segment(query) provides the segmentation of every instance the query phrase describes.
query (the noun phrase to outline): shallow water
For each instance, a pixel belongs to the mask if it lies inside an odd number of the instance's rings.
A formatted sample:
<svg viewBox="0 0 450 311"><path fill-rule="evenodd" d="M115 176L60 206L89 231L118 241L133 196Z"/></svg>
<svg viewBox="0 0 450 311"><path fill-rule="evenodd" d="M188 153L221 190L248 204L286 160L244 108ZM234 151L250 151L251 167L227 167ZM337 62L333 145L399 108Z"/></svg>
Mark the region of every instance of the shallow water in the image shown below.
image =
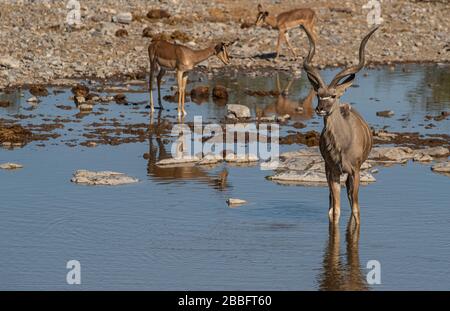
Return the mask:
<svg viewBox="0 0 450 311"><path fill-rule="evenodd" d="M450 265L450 240L449 177L433 173L428 165L414 164L379 169L376 183L360 188L362 219L360 234L346 235L346 221L350 214L344 194L339 234L329 229L327 215L328 191L325 187L281 186L264 179L272 172L260 170L258 166L240 167L220 165L213 168L155 169L154 158L144 159L143 154L149 152L149 141L112 146L100 145L95 148L69 147L63 143L75 139L77 144L85 140L86 125L102 117L119 119L121 123L149 122L144 102L149 96L144 93L127 93L128 99L139 104L126 106L113 104L95 106L94 112L103 107L109 109L100 115L92 114L75 119L76 109L66 111L56 108L55 104L74 105L69 99L70 91L47 97L33 110L25 101L30 95L16 96L13 107L0 108L1 118L12 118L16 114L34 114L33 118L21 120L23 124L44 122L59 116L81 121L64 123L65 127L55 131L64 135L54 140L31 143L22 148L12 150L0 149L0 162L17 162L24 165L23 169L12 171L0 170L1 197L0 220L0 289L226 289L230 290L243 289L358 289L367 290L404 289L448 289L450 285L447 275ZM449 81L449 67L409 65L390 69L370 70L355 81L360 86L350 89L342 100L352 102L374 128L388 125L390 130L430 133L450 133L450 121L431 122L437 126L429 130L419 125L427 114L436 115L450 106L450 90L439 84ZM231 89L229 103L237 102L250 106L253 114L274 102L276 98L245 96L244 90L276 90L276 79L272 76L248 77L241 75L228 74L208 80L200 74L190 80L204 79L196 85L221 83ZM139 178L140 183L116 187L95 187L76 185L69 180L76 169L115 170ZM187 121L201 114L206 122L217 121L227 112L224 106L211 100L203 104L187 103ZM72 259L81 261L82 286L66 285L66 262ZM369 259L381 262L381 285L369 285L365 282ZM304 77L293 82L289 97L295 101L308 95L308 84ZM214 180L225 166L229 172L227 187L218 187ZM301 131L321 128L321 121L316 115L310 119L298 116L309 126ZM249 204L230 209L224 202L231 197L246 199ZM174 121L176 104L164 103L168 110L161 117ZM397 115L391 118L376 117L375 111L393 109ZM169 94L173 80L169 74L162 95ZM328 70L322 74L328 81L336 71ZM289 78L283 73L280 81L285 84ZM442 75L440 80L429 80L436 74ZM294 145L282 149L297 149L302 146ZM282 131L290 130L290 122ZM153 140L152 148L160 146ZM405 116L411 120L398 121Z"/></svg>

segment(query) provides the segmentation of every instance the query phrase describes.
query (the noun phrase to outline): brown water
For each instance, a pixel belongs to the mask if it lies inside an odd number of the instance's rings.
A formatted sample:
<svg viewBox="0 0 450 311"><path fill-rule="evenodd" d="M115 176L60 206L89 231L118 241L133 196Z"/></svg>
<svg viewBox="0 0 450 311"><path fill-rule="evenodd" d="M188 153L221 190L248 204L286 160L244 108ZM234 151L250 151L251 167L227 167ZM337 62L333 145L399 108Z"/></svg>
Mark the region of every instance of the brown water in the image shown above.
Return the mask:
<svg viewBox="0 0 450 311"><path fill-rule="evenodd" d="M411 164L380 169L376 183L362 188L360 194L362 221L360 232L345 232L349 209L344 199L340 228L329 228L327 216L328 190L323 187L280 186L265 179L272 172L260 170L258 166L238 167L224 164L211 168L156 168L155 161L169 152L171 137L116 145L99 145L92 149L77 144L88 140L84 135L93 128L88 125L103 118L115 118L122 124L149 123L144 102L149 98L139 85L126 97L136 105L96 105L92 114L76 117L77 109L63 110L55 107L60 104L74 107L69 90L46 97L34 108L25 102L29 95L5 94L14 104L7 108L0 108L0 118L11 119L17 114L34 116L20 120L22 124L51 122L58 116L72 119L55 131L61 137L43 142L33 142L20 149L0 149L0 162L17 162L24 165L23 169L12 171L0 170L1 197L0 220L0 289L229 289L290 289L359 289L363 290L404 289L448 289L450 285L447 275L450 265L450 191L450 177L432 173L429 165ZM343 100L352 102L374 128L389 126L389 130L449 134L450 120L424 122L425 114L435 115L450 108L449 66L412 66L367 71L368 77L360 76ZM210 78L200 75L191 78L197 85L221 83L230 89L229 103L239 103L249 106L253 114L283 113L291 105L275 105L277 97L246 96L246 90L276 90L276 77L264 74L254 77L231 73ZM139 178L140 183L117 187L91 187L72 184L70 178L76 169L115 170ZM216 122L227 113L224 104L211 99L201 104L187 103L187 123L196 115L202 115L204 122ZM81 261L82 286L66 285L66 262L72 259ZM305 113L281 128L286 133L297 119L308 125L300 131L321 130L322 121L316 116ZM293 82L289 97L293 102L302 102L309 92L308 82L303 77ZM368 285L366 281L368 260L378 260L381 265L381 285ZM166 102L159 121L175 122L176 104ZM231 197L246 199L249 204L230 209L224 202ZM225 166L229 173L226 186L218 186L216 179ZM392 118L379 118L375 111L392 109L397 114ZM171 94L172 79L168 74L162 95ZM281 73L281 83L286 84L291 77ZM437 125L429 130L419 124L431 123ZM334 71L324 71L324 78L329 80ZM304 146L282 146L282 151ZM78 146L69 148L67 141Z"/></svg>

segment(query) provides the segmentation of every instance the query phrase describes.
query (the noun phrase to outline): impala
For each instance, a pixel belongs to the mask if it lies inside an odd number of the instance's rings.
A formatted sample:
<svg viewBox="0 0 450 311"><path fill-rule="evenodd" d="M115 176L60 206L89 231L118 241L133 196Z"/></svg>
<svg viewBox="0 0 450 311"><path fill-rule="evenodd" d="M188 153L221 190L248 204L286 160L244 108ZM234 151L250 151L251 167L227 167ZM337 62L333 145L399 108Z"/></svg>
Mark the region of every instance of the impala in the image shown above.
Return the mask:
<svg viewBox="0 0 450 311"><path fill-rule="evenodd" d="M309 30L315 40L317 36L315 32L314 26L316 19L316 14L312 9L306 8L292 9L294 10L287 11L275 16L264 10L261 4L259 4L257 17L255 25L259 26L266 23L274 29L278 29L279 32L276 50L276 58L278 58L280 52L281 44L284 40L295 58L296 54L289 40L288 31L299 26L303 26L304 28Z"/></svg>
<svg viewBox="0 0 450 311"><path fill-rule="evenodd" d="M215 55L226 65L230 63L227 47L231 44L221 43L199 50L194 50L185 46L161 40L157 40L149 45L148 50L150 65L149 90L150 94L150 104L151 112L154 113L154 105L152 91L154 73L159 68L157 78L158 100L160 109L162 109L160 86L162 78L167 70L175 70L178 88L178 116L187 115L184 107L185 103L185 92L187 81L187 72L191 70L198 64Z"/></svg>
<svg viewBox="0 0 450 311"><path fill-rule="evenodd" d="M324 127L321 133L319 147L325 162L326 177L330 191L329 196L330 204L328 213L330 222L338 223L340 214L340 176L344 173L348 174L346 185L348 197L352 211L352 216L359 226L360 210L358 198L360 179L360 167L367 158L373 145L371 130L361 115L348 104L340 105L339 100L347 88L351 86L357 73L363 68L365 61L365 46L371 36L379 27L374 27L362 40L359 50L359 63L341 71L334 77L328 87L324 82L319 73L311 64L315 51L315 40L308 29L304 28L310 43L309 52L304 62L304 68L310 82L317 93L318 101L316 113L324 118Z"/></svg>

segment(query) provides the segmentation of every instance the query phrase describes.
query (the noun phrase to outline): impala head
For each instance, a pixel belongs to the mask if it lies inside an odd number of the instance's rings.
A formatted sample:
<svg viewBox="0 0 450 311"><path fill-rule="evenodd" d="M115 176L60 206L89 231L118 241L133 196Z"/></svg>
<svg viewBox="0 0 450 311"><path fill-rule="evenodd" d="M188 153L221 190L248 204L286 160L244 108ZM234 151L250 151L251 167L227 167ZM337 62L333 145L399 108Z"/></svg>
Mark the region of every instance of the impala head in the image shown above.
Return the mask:
<svg viewBox="0 0 450 311"><path fill-rule="evenodd" d="M235 41L228 43L226 43L222 42L216 45L214 49L215 49L215 55L226 65L228 65L230 62L230 57L227 48L233 44L234 42Z"/></svg>
<svg viewBox="0 0 450 311"><path fill-rule="evenodd" d="M265 21L266 18L269 14L269 12L264 10L261 4L258 4L258 11L257 18L255 24L257 26L259 26L266 22Z"/></svg>
<svg viewBox="0 0 450 311"><path fill-rule="evenodd" d="M334 110L339 109L339 98L345 93L346 89L352 85L356 74L363 68L365 61L365 54L364 50L367 42L371 36L380 26L374 28L365 36L361 42L359 52L359 64L344 69L336 75L328 85L325 84L318 71L310 64L315 52L315 42L309 30L302 26L308 37L310 44L310 50L304 62L304 68L307 74L309 80L317 94L318 102L316 109L316 113L320 116L326 116L331 114Z"/></svg>

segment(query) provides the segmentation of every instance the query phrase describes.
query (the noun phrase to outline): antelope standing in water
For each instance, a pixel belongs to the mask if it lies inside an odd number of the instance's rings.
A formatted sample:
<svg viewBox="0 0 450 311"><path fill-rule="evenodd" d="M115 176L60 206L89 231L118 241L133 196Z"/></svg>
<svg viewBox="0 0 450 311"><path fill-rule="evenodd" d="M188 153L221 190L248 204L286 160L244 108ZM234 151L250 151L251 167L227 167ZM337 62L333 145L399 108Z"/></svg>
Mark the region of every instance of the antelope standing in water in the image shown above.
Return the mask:
<svg viewBox="0 0 450 311"><path fill-rule="evenodd" d="M340 105L339 100L347 88L351 86L357 73L363 68L365 61L365 46L370 37L379 27L374 27L362 40L359 50L359 64L344 69L336 75L328 86L324 82L319 73L311 64L315 51L315 41L309 30L305 28L310 44L309 52L304 62L304 68L310 82L317 93L318 101L316 113L324 118L324 124L319 143L320 151L325 161L326 176L330 192L329 198L330 202L329 213L330 222L338 223L340 214L340 176L344 173L348 174L346 185L348 197L352 211L352 216L359 226L360 210L358 198L360 179L360 167L367 158L373 145L371 130L361 115L348 104Z"/></svg>
<svg viewBox="0 0 450 311"><path fill-rule="evenodd" d="M276 50L276 58L278 58L280 53L281 43L285 40L289 49L295 58L297 56L289 40L288 31L301 25L305 28L309 30L315 41L317 38L314 26L316 19L316 14L312 9L306 8L293 9L282 13L276 16L271 15L269 12L264 10L261 4L259 4L257 17L255 25L259 26L266 23L274 29L278 29L279 32Z"/></svg>
<svg viewBox="0 0 450 311"><path fill-rule="evenodd" d="M178 116L187 115L184 108L185 100L185 92L187 81L187 72L191 70L198 64L215 55L226 65L230 63L227 47L232 44L220 43L198 51L185 46L168 42L163 40L157 40L149 45L148 50L150 65L149 87L151 112L154 113L154 105L152 91L154 72L159 68L159 72L157 76L158 102L161 110L162 109L161 96L160 90L161 80L167 70L175 70L178 87Z"/></svg>

